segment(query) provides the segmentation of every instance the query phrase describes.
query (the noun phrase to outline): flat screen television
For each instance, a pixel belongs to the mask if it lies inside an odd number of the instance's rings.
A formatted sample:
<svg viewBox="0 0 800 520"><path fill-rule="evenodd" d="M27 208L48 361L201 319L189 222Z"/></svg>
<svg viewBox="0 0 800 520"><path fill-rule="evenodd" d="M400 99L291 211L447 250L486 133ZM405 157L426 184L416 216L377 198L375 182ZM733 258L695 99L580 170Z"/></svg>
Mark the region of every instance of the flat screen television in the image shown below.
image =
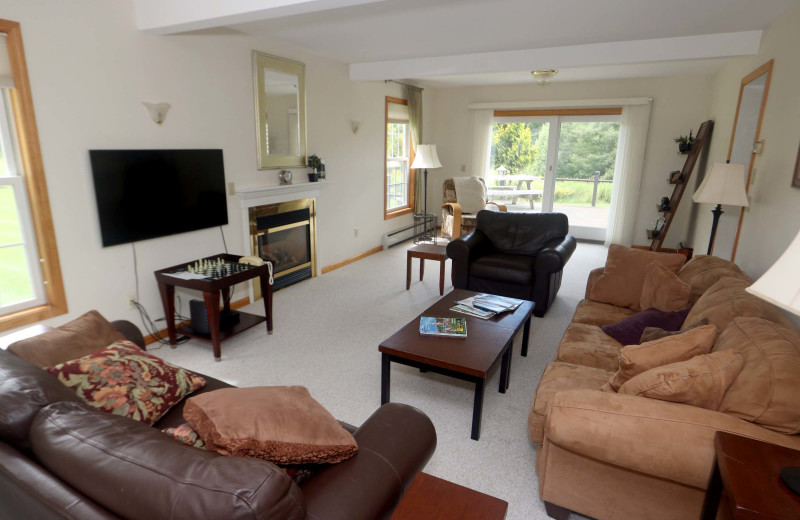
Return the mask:
<svg viewBox="0 0 800 520"><path fill-rule="evenodd" d="M160 237L228 224L228 219L222 149L186 149L182 150L89 150L103 247Z"/></svg>

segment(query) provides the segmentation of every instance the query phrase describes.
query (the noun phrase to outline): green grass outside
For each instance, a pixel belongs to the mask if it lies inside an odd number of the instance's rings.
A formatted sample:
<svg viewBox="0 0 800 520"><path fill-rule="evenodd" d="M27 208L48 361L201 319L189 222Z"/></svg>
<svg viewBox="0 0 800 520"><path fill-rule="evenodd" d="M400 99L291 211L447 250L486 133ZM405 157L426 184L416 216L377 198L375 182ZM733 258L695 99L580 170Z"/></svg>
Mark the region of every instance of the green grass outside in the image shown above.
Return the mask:
<svg viewBox="0 0 800 520"><path fill-rule="evenodd" d="M582 206L591 206L593 190L593 183L589 182L569 181L557 180L555 186L554 203L559 204L566 204ZM610 203L612 183L608 182L599 183L595 207L608 207ZM544 186L544 180L532 180L530 189L535 190L542 190ZM511 190L509 195L501 197L496 195L492 198L500 198L507 199L513 197ZM523 189L527 189L527 184L523 183Z"/></svg>
<svg viewBox="0 0 800 520"><path fill-rule="evenodd" d="M33 298L32 286L27 266L24 246L0 247L0 307ZM21 230L17 215L17 210L12 185L0 186L0 245L21 242Z"/></svg>

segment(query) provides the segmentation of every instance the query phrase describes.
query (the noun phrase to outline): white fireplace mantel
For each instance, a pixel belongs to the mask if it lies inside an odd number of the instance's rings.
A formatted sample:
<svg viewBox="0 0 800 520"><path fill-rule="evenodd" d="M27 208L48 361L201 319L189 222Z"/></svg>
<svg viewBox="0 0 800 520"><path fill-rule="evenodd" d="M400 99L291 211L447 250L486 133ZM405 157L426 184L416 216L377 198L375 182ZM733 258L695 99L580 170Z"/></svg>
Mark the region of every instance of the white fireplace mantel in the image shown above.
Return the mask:
<svg viewBox="0 0 800 520"><path fill-rule="evenodd" d="M312 198L317 199L316 211L319 216L319 196L328 183L324 181L320 182L308 182L286 185L260 186L233 186L234 193L239 199L241 204L242 232L242 239L246 249L245 255L250 255L250 235L249 208L301 199ZM251 283L249 295L252 302L254 295ZM317 255L319 255L319 246L317 246ZM319 271L314 275L319 277Z"/></svg>
<svg viewBox="0 0 800 520"><path fill-rule="evenodd" d="M309 182L286 185L262 186L254 187L234 186L236 196L239 197L242 207L247 208L268 204L290 201L300 198L317 198L328 183L324 181L322 182Z"/></svg>

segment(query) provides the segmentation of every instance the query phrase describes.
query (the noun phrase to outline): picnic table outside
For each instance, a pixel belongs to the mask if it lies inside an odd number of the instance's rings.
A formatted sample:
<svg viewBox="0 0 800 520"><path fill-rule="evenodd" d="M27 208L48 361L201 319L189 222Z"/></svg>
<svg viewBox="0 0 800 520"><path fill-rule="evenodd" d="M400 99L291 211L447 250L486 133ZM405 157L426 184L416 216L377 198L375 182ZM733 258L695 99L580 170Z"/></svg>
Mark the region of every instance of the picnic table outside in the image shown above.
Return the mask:
<svg viewBox="0 0 800 520"><path fill-rule="evenodd" d="M526 175L495 175L489 179L499 184L488 188L488 194L490 199L494 197L512 198L512 205L516 204L518 198L528 199L531 209L534 209L534 200L540 199L543 194L543 190L539 189L531 189L531 182L542 179L542 177ZM525 182L525 187L522 186Z"/></svg>

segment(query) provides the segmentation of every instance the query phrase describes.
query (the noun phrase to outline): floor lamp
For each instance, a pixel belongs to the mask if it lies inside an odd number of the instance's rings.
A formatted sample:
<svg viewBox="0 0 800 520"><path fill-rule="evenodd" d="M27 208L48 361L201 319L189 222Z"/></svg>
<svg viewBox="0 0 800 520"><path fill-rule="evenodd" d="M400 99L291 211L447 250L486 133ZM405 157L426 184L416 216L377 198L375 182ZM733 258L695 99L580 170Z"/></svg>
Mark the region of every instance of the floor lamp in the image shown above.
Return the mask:
<svg viewBox="0 0 800 520"><path fill-rule="evenodd" d="M745 290L750 293L795 315L800 316L800 279L797 275L797 267L800 263L800 232L785 251L771 267L754 283ZM794 493L800 495L800 466L784 466L780 472L780 478Z"/></svg>
<svg viewBox="0 0 800 520"><path fill-rule="evenodd" d="M713 163L711 170L706 176L697 191L693 194L692 198L695 203L707 203L716 204L716 208L712 210L713 220L707 254L711 256L720 215L723 213L721 205L729 205L749 207L745 185L744 165L740 164L720 163Z"/></svg>
<svg viewBox="0 0 800 520"><path fill-rule="evenodd" d="M427 220L428 216L427 211L427 183L428 169L438 168L442 167L438 157L436 145L428 144L419 144L415 150L415 158L410 168L415 169L423 168L424 186L423 230L422 240L427 240L433 238L428 236L428 231Z"/></svg>

